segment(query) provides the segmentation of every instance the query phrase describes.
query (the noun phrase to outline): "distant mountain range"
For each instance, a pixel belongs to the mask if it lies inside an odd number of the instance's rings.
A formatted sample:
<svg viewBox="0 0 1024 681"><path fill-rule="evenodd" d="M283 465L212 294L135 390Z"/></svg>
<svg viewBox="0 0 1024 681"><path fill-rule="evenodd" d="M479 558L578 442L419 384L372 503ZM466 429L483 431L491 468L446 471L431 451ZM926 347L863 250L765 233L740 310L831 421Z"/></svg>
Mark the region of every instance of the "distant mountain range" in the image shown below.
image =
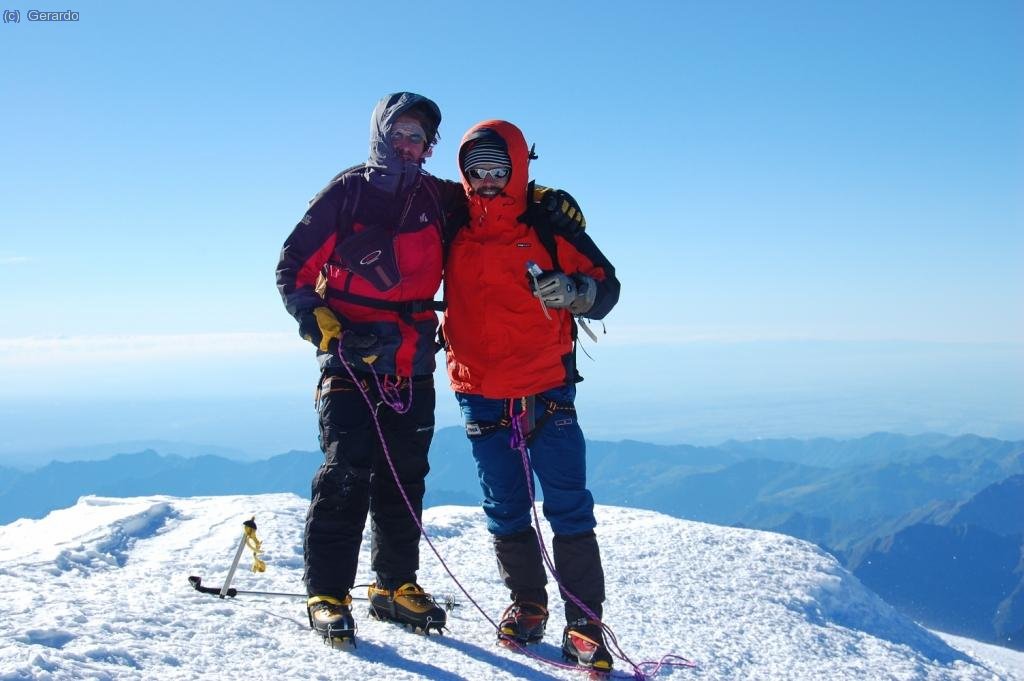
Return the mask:
<svg viewBox="0 0 1024 681"><path fill-rule="evenodd" d="M156 439L143 439L54 448L48 450L15 452L5 451L2 460L7 463L9 468L20 470L30 470L39 467L39 461L47 463L54 461L77 462L103 460L122 453L152 450L166 455L175 454L186 457L206 455L214 455L236 460L255 461L266 457L255 456L239 449L206 444Z"/></svg>
<svg viewBox="0 0 1024 681"><path fill-rule="evenodd" d="M1024 485L1024 475L1016 475L988 487L964 502L936 510L921 521L905 526L894 534L876 540L847 566L866 584L895 606L916 619L946 632L961 632L1024 650Z"/></svg>
<svg viewBox="0 0 1024 681"><path fill-rule="evenodd" d="M879 433L853 440L834 439L730 441L716 447L664 446L632 441L588 441L588 480L598 503L655 510L680 518L777 531L811 541L834 553L869 586L912 616L935 628L1024 649L1024 563L1021 540L1024 524L1024 444L981 437ZM186 457L145 451L97 461L52 463L30 472L0 468L0 524L20 518L38 518L55 509L70 506L84 493L112 496L250 494L287 491L308 497L311 477L323 458L319 452L294 451L261 461L247 462L210 455ZM425 505L477 505L482 499L468 442L461 428L443 428L434 435Z"/></svg>

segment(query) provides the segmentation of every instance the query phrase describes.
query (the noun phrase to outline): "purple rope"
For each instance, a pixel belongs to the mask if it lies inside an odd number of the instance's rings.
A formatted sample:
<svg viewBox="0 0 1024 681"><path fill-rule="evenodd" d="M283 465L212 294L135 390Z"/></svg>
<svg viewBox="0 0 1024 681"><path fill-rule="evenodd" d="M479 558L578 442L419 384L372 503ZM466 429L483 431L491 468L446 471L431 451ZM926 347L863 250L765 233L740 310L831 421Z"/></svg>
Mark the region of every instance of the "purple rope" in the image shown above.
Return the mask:
<svg viewBox="0 0 1024 681"><path fill-rule="evenodd" d="M393 383L390 376L384 375L383 385L377 373L370 364L373 378L382 402L398 414L405 414L411 409L413 392L412 379L403 379L396 376ZM343 356L341 350L341 343L339 343L338 357L351 375L353 373L348 363ZM403 380L407 380L407 395L404 402L400 391ZM372 412L376 411L376 405L368 403ZM344 337L346 331L342 335Z"/></svg>
<svg viewBox="0 0 1024 681"><path fill-rule="evenodd" d="M533 481L532 468L526 444L526 440L522 422L526 419L525 411L517 415L513 413L513 406L510 401L510 416L512 423L511 446L520 452L527 484L532 514L534 518L538 544L545 563L564 593L576 605L591 619L600 622L600 618L585 604L577 597L564 587L543 540L539 518L536 508Z"/></svg>
<svg viewBox="0 0 1024 681"><path fill-rule="evenodd" d="M629 664L634 670L633 674L621 674L613 671L610 675L622 678L633 678L639 681L646 681L659 673L663 667L673 667L696 668L696 663L677 655L667 654L658 661L647 661L637 664L630 659L620 645L613 630L574 594L565 587L546 548L536 507L532 468L523 426L526 416L525 411L515 415L513 404L510 400L509 413L512 422L510 446L520 452L523 465L539 549L546 565L562 592L592 620L599 624L605 636L605 641L614 656ZM648 674L644 673L643 667L655 666L655 670ZM675 663L669 660L680 660Z"/></svg>
<svg viewBox="0 0 1024 681"><path fill-rule="evenodd" d="M449 567L432 541L416 512L402 484L391 456L375 406L367 391L339 350L338 357L367 404L389 469L406 506L422 536L448 575L469 601L498 633L498 625L470 594ZM553 661L541 656L515 641L503 638L504 643L538 662L561 669L577 670L579 666ZM412 379L408 378L409 388L408 402L403 405L400 400L390 401L383 393L378 376L371 366L375 382L384 403L399 413L405 413L412 407ZM524 459L527 469L527 478L530 492L531 506L537 527L538 539L546 562L554 575L558 578L540 535L539 517L537 516L528 459ZM520 441L520 450L524 457L528 457L519 419L524 418L521 414L514 418L513 439L518 434ZM624 675L613 672L608 675L645 681L648 677L622 653L621 657L637 670L634 675ZM659 663L649 662L641 663L642 667L657 664L654 675L664 666L697 666L681 657L686 664L665 662L666 658L675 656L665 656ZM565 592L590 616L594 615L582 602L563 588ZM602 623L602 627L609 633L614 641L614 635L608 627ZM396 409L396 403L403 411ZM385 387L389 378L385 377Z"/></svg>
<svg viewBox="0 0 1024 681"><path fill-rule="evenodd" d="M379 438L385 458L397 487L400 492L410 514L427 543L445 570L465 596L490 623L497 630L498 626L472 597L449 568L430 538L415 510L402 484L393 461L382 430L375 406L362 382L358 380L348 362L339 353L339 358L367 404ZM412 406L411 391L406 411ZM376 381L376 371L374 375ZM411 388L411 378L409 382Z"/></svg>
<svg viewBox="0 0 1024 681"><path fill-rule="evenodd" d="M433 543L423 524L417 516L415 510L404 489L392 460L373 402L363 384L356 377L350 365L339 355L342 362L353 381L359 389L368 406L389 468L410 514L430 548L444 569L459 589L479 612L498 633L498 625L469 593L449 567ZM541 656L515 641L503 638L502 641L512 648L539 662L558 668L569 670L578 670L577 666L550 660ZM411 406L411 394L408 407Z"/></svg>
<svg viewBox="0 0 1024 681"><path fill-rule="evenodd" d="M413 392L412 379L405 379L398 378L392 383L389 376L385 376L383 386L374 370L373 375L378 392L382 399L383 403L399 414L405 414L411 409ZM403 402L401 393L398 391L404 379L407 382L408 393L405 401Z"/></svg>

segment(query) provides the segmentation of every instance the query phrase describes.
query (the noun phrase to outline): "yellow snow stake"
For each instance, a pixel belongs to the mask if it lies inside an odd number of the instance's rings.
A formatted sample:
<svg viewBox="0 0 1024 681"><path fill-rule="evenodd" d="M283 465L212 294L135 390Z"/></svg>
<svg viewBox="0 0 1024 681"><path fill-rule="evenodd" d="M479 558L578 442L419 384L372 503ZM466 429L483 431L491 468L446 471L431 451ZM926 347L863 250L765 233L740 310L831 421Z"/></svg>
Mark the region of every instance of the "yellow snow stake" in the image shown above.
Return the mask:
<svg viewBox="0 0 1024 681"><path fill-rule="evenodd" d="M253 551L253 563L251 567L251 571L261 573L266 571L266 563L258 557L261 552L261 543L256 534L256 527L253 515L252 519L244 524L245 540L246 545Z"/></svg>
<svg viewBox="0 0 1024 681"><path fill-rule="evenodd" d="M264 572L266 567L265 564L258 556L261 549L261 543L256 536L256 526L254 515L251 519L243 523L243 534L238 546L226 579L220 590L220 599L228 595L230 585L244 549L248 546L253 552L254 563L251 568L253 572Z"/></svg>

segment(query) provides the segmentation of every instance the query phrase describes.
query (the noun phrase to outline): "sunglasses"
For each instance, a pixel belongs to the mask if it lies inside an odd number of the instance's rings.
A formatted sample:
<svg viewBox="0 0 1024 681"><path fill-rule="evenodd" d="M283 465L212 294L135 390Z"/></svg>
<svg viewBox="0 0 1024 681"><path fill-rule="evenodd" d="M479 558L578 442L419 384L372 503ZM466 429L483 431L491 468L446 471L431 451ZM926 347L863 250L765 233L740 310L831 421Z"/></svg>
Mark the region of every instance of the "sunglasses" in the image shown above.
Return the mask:
<svg viewBox="0 0 1024 681"><path fill-rule="evenodd" d="M482 180L488 177L491 177L495 179L502 179L508 176L512 169L508 167L500 167L488 169L476 167L467 169L466 172L467 176L473 179Z"/></svg>
<svg viewBox="0 0 1024 681"><path fill-rule="evenodd" d="M390 133L390 139L392 143L399 143L406 139L413 144L421 144L425 140L424 136L418 133L405 134L398 131L394 131Z"/></svg>

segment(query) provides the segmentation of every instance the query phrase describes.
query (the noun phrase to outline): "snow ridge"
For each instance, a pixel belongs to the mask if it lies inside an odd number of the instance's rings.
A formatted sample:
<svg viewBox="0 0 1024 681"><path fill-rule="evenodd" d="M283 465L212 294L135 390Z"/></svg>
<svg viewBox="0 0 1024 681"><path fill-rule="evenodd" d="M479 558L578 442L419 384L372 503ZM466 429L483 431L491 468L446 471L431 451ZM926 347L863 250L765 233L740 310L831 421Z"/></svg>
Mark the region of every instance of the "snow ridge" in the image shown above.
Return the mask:
<svg viewBox="0 0 1024 681"><path fill-rule="evenodd" d="M291 678L336 679L364 678L465 680L490 679L579 679L579 673L548 667L495 645L492 629L460 592L445 635L425 637L367 617L363 603L356 601L359 647L351 651L330 651L310 632L301 599L246 597L223 600L191 590L186 577L195 573L209 586L221 584L241 535L242 522L255 514L268 568L262 575L240 570L233 585L240 589L301 593L301 535L307 502L289 493L253 496L111 499L84 497L76 505L35 521L22 520L0 528L0 679L102 679ZM697 669L663 669L657 679L1024 679L1024 655L928 632L893 610L819 548L783 535L690 522L628 508L598 507L598 531L607 578L606 618L626 652L637 663L672 653L696 660ZM508 596L497 577L489 535L480 509L450 506L427 509L424 524L448 565L493 618L503 610ZM426 545L422 546L419 582L440 598L456 589ZM546 640L532 650L557 662L563 614L553 607ZM370 581L368 536L361 555L359 580ZM556 604L557 590L549 583L549 599Z"/></svg>
<svg viewBox="0 0 1024 681"><path fill-rule="evenodd" d="M135 541L154 536L175 513L168 502L158 502L143 511L114 522L104 535L91 537L75 547L62 550L54 561L56 569L60 571L78 570L83 571L124 567ZM84 498L83 503L97 505L97 498Z"/></svg>

